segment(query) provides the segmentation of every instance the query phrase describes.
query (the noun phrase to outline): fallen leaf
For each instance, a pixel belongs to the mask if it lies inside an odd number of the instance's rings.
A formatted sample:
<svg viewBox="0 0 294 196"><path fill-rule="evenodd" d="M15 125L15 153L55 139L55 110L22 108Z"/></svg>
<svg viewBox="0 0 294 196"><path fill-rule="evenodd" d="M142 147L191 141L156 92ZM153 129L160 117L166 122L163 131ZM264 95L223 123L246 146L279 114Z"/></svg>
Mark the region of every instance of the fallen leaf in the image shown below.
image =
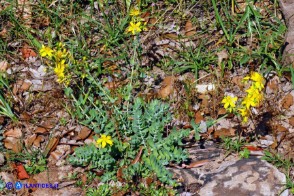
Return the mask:
<svg viewBox="0 0 294 196"><path fill-rule="evenodd" d="M37 56L36 52L35 52L31 49L30 49L28 45L24 45L24 47L20 49L20 50L22 54L23 58L26 58L24 59L31 57L36 57Z"/></svg>
<svg viewBox="0 0 294 196"><path fill-rule="evenodd" d="M3 116L0 116L0 125L2 125L3 124L5 119L4 118Z"/></svg>
<svg viewBox="0 0 294 196"><path fill-rule="evenodd" d="M81 180L84 186L85 185L87 184L87 175L83 173L81 177Z"/></svg>
<svg viewBox="0 0 294 196"><path fill-rule="evenodd" d="M211 161L207 159L206 160L202 160L190 163L189 165L185 165L185 169L186 168L190 169L188 168L194 168L199 167L205 165Z"/></svg>
<svg viewBox="0 0 294 196"><path fill-rule="evenodd" d="M119 86L119 83L112 81L114 82L108 82L103 85L110 90L115 89Z"/></svg>
<svg viewBox="0 0 294 196"><path fill-rule="evenodd" d="M291 93L288 94L283 98L281 103L283 108L285 109L289 109L291 106L292 104L293 106L293 95L292 97Z"/></svg>
<svg viewBox="0 0 294 196"><path fill-rule="evenodd" d="M32 84L32 82L28 80L25 80L21 86L20 88L24 91L27 91L30 87Z"/></svg>
<svg viewBox="0 0 294 196"><path fill-rule="evenodd" d="M30 176L28 180L28 184L35 184L39 182L31 176ZM34 187L29 189L33 192L37 190L37 187Z"/></svg>
<svg viewBox="0 0 294 196"><path fill-rule="evenodd" d="M38 136L37 137L34 141L33 143L34 145L35 146L39 148L40 147L42 142L45 140L43 136L40 135Z"/></svg>
<svg viewBox="0 0 294 196"><path fill-rule="evenodd" d="M123 178L123 168L122 167L118 169L117 172L117 178L119 182L124 182L125 180Z"/></svg>
<svg viewBox="0 0 294 196"><path fill-rule="evenodd" d="M24 167L22 164L17 164L16 167L17 174L17 178L21 180L28 179L29 177L29 176Z"/></svg>
<svg viewBox="0 0 294 196"><path fill-rule="evenodd" d="M55 160L59 160L63 155L64 154L58 151L53 151L55 152L51 152L50 154Z"/></svg>
<svg viewBox="0 0 294 196"><path fill-rule="evenodd" d="M290 125L293 126L294 126L294 117L290 117L288 120ZM1 123L0 122L0 124L1 124Z"/></svg>
<svg viewBox="0 0 294 196"><path fill-rule="evenodd" d="M167 33L163 35L164 38L173 39L171 40L176 40L180 37L175 33ZM169 46L169 45L168 44L168 46Z"/></svg>
<svg viewBox="0 0 294 196"><path fill-rule="evenodd" d="M31 115L29 113L25 112L24 112L20 114L20 120L29 121L31 119Z"/></svg>
<svg viewBox="0 0 294 196"><path fill-rule="evenodd" d="M42 127L37 127L34 132L35 133L43 134L48 132L48 130Z"/></svg>
<svg viewBox="0 0 294 196"><path fill-rule="evenodd" d="M7 29L5 28L3 28L0 33L0 37L3 38L7 38Z"/></svg>
<svg viewBox="0 0 294 196"><path fill-rule="evenodd" d="M163 99L167 98L173 91L173 86L176 78L173 76L169 76L165 77L165 78L161 84L161 87L158 93L158 96Z"/></svg>
<svg viewBox="0 0 294 196"><path fill-rule="evenodd" d="M48 129L52 129L54 127L54 123L50 121L46 121L40 125L42 127Z"/></svg>
<svg viewBox="0 0 294 196"><path fill-rule="evenodd" d="M246 148L251 151L263 151L263 149L259 147L253 146L244 146L242 149Z"/></svg>
<svg viewBox="0 0 294 196"><path fill-rule="evenodd" d="M15 127L15 128L9 130L3 133L5 134L2 134L6 137L21 138L22 136L22 132L20 128Z"/></svg>
<svg viewBox="0 0 294 196"><path fill-rule="evenodd" d="M0 71L3 72L4 72L8 69L9 65L7 61L1 61L0 64Z"/></svg>
<svg viewBox="0 0 294 196"><path fill-rule="evenodd" d="M225 50L223 50L217 53L218 59L218 65L220 66L223 60L228 58L229 56L227 51Z"/></svg>
<svg viewBox="0 0 294 196"><path fill-rule="evenodd" d="M243 86L243 82L242 84L243 77L241 76L234 76L232 79L232 83L236 85L240 88L244 87Z"/></svg>
<svg viewBox="0 0 294 196"><path fill-rule="evenodd" d="M143 146L140 146L140 148L135 158L131 163L132 164L137 164L135 163L139 162L140 159L143 151Z"/></svg>
<svg viewBox="0 0 294 196"><path fill-rule="evenodd" d="M194 119L195 117L195 123L197 124L201 122L203 120L204 120L202 113L202 111L197 111L195 114Z"/></svg>
<svg viewBox="0 0 294 196"><path fill-rule="evenodd" d="M34 134L30 136L25 139L25 141L24 141L27 148L30 149L34 142L37 137L37 134Z"/></svg>
<svg viewBox="0 0 294 196"><path fill-rule="evenodd" d="M274 126L274 131L277 132L286 132L287 130L285 127L279 124L278 124Z"/></svg>
<svg viewBox="0 0 294 196"><path fill-rule="evenodd" d="M226 114L227 112L225 108L220 108L218 111L218 116Z"/></svg>
<svg viewBox="0 0 294 196"><path fill-rule="evenodd" d="M226 129L228 128L222 128L220 129L215 131L214 134L214 138L218 138L223 136L224 137L235 136L235 132L236 130L232 128Z"/></svg>
<svg viewBox="0 0 294 196"><path fill-rule="evenodd" d="M193 25L191 21L189 20L188 20L185 25L185 36L192 36L196 34L196 30L195 29L197 28L193 28Z"/></svg>
<svg viewBox="0 0 294 196"><path fill-rule="evenodd" d="M54 137L50 139L45 149L43 154L46 156L55 149L59 142L60 138L57 136L58 137Z"/></svg>
<svg viewBox="0 0 294 196"><path fill-rule="evenodd" d="M278 91L279 77L278 76L274 76L268 83L267 81L267 86L271 91L276 92Z"/></svg>
<svg viewBox="0 0 294 196"><path fill-rule="evenodd" d="M75 138L75 140L83 140L87 138L90 134L91 133L91 129L87 128L89 127L83 126L79 133L78 134Z"/></svg>

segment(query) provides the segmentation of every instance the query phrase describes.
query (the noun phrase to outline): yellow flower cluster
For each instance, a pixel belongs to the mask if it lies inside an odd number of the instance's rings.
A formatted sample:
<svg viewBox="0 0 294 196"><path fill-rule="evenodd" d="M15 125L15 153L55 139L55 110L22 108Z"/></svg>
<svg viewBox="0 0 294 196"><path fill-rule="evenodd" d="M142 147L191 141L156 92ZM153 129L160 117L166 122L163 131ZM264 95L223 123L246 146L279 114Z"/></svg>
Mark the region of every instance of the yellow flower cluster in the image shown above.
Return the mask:
<svg viewBox="0 0 294 196"><path fill-rule="evenodd" d="M250 87L246 90L247 94L246 96L241 103L241 106L237 109L242 117L242 122L245 123L248 121L248 118L250 114L250 107L259 107L263 99L263 95L262 91L264 88L265 80L262 75L257 72L251 72L249 76L247 76L242 80L245 82L249 81L249 79L252 83ZM224 108L230 113L235 111L236 107L237 97L229 96L225 96L222 101L223 102L220 102L224 104Z"/></svg>
<svg viewBox="0 0 294 196"><path fill-rule="evenodd" d="M143 30L147 30L146 26L146 22L143 23L141 22L145 20L140 16L141 14L140 10L136 8L132 8L130 11L129 15L132 17L131 21L128 28L127 27L127 32L131 32L134 35L141 32Z"/></svg>
<svg viewBox="0 0 294 196"><path fill-rule="evenodd" d="M68 69L68 64L65 62L68 61L70 59L72 59L71 55L67 51L62 43L58 43L55 49L51 49L50 47L42 45L42 46L39 52L42 57L45 57L54 62L54 68L53 70L57 77L57 82L59 83L63 83L67 85L69 84L70 79L70 75L66 75L66 73Z"/></svg>
<svg viewBox="0 0 294 196"><path fill-rule="evenodd" d="M247 94L245 98L243 100L241 104L242 104L242 107L238 109L243 119L243 122L246 123L250 114L250 107L259 107L263 99L263 94L262 90L264 89L265 80L263 76L257 72L251 72L249 76L247 76L242 80L246 82L250 80L251 80L252 83L250 87L246 90Z"/></svg>

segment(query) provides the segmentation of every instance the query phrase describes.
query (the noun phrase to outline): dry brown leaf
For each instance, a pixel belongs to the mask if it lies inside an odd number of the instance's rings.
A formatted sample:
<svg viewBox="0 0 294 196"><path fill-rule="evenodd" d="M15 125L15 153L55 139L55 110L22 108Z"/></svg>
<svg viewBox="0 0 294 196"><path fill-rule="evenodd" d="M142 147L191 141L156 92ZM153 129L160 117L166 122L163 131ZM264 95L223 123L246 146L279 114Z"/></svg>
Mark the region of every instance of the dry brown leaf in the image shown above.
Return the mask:
<svg viewBox="0 0 294 196"><path fill-rule="evenodd" d="M123 177L123 168L122 167L118 169L117 172L117 178L119 182L124 182L125 181Z"/></svg>
<svg viewBox="0 0 294 196"><path fill-rule="evenodd" d="M20 128L15 127L15 128L9 130L3 133L5 134L2 134L6 137L21 138L22 134L22 132Z"/></svg>
<svg viewBox="0 0 294 196"><path fill-rule="evenodd" d="M15 152L16 153L20 153L22 149L22 147L20 139L19 139L12 137L6 137L4 140L4 144L5 148L9 149Z"/></svg>
<svg viewBox="0 0 294 196"><path fill-rule="evenodd" d="M79 133L78 134L75 138L75 140L83 140L87 138L90 134L91 133L91 129L87 128L89 127L83 126Z"/></svg>
<svg viewBox="0 0 294 196"><path fill-rule="evenodd" d="M177 34L175 33L167 33L162 36L165 38L176 40L179 38ZM167 46L169 46L168 43Z"/></svg>
<svg viewBox="0 0 294 196"><path fill-rule="evenodd" d="M242 84L243 77L241 76L234 76L232 79L232 83L236 85L240 88L243 87L243 82Z"/></svg>
<svg viewBox="0 0 294 196"><path fill-rule="evenodd" d="M55 160L59 160L63 155L64 154L58 151L53 151L55 152L51 152L50 154Z"/></svg>
<svg viewBox="0 0 294 196"><path fill-rule="evenodd" d="M24 91L28 90L32 84L32 82L26 81L24 81L20 88Z"/></svg>
<svg viewBox="0 0 294 196"><path fill-rule="evenodd" d="M223 50L217 53L218 59L218 65L220 66L223 60L228 58L229 56L227 51L225 50Z"/></svg>
<svg viewBox="0 0 294 196"><path fill-rule="evenodd" d="M267 84L267 88L268 86L272 91L277 92L278 90L279 77L277 76L276 76L270 80Z"/></svg>
<svg viewBox="0 0 294 196"><path fill-rule="evenodd" d="M232 128L228 129L226 128L222 128L220 129L215 131L214 134L214 138L218 138L223 136L226 137L235 136L235 132L236 130Z"/></svg>
<svg viewBox="0 0 294 196"><path fill-rule="evenodd" d="M37 137L34 141L33 143L34 145L35 146L39 148L40 147L42 142L45 140L43 136L40 135L38 136Z"/></svg>
<svg viewBox="0 0 294 196"><path fill-rule="evenodd" d="M7 38L7 29L5 28L3 28L0 33L0 37L3 38Z"/></svg>
<svg viewBox="0 0 294 196"><path fill-rule="evenodd" d="M81 180L84 186L85 185L87 184L87 175L86 174L82 174L81 179Z"/></svg>
<svg viewBox="0 0 294 196"><path fill-rule="evenodd" d="M48 129L52 129L54 126L53 122L49 121L46 121L40 125L42 127Z"/></svg>
<svg viewBox="0 0 294 196"><path fill-rule="evenodd" d="M5 119L4 118L3 116L0 116L0 125L2 125L3 124Z"/></svg>
<svg viewBox="0 0 294 196"><path fill-rule="evenodd" d="M28 184L35 184L39 182L31 176L30 177L28 180ZM37 187L33 188L31 188L29 189L33 192L37 190Z"/></svg>
<svg viewBox="0 0 294 196"><path fill-rule="evenodd" d="M29 176L24 167L23 164L17 164L15 170L16 168L17 174L17 178L20 180L28 179L29 177Z"/></svg>
<svg viewBox="0 0 294 196"><path fill-rule="evenodd" d="M294 117L290 117L288 120L290 125L293 126L294 126ZM0 122L0 124L1 124L1 123Z"/></svg>
<svg viewBox="0 0 294 196"><path fill-rule="evenodd" d="M275 130L273 131L278 132L286 132L287 130L288 129L283 126L279 124L275 125L274 128Z"/></svg>
<svg viewBox="0 0 294 196"><path fill-rule="evenodd" d="M192 164L186 165L185 164L185 168L189 168L187 169L192 168L194 168L199 167L205 165L211 161L207 159L206 160L202 160L194 162L190 163Z"/></svg>
<svg viewBox="0 0 294 196"><path fill-rule="evenodd" d="M192 20L188 20L185 25L185 32L189 32L189 31L193 30L193 25L191 21Z"/></svg>
<svg viewBox="0 0 294 196"><path fill-rule="evenodd" d="M292 97L291 93L288 94L283 98L282 103L281 102L283 108L285 109L289 109L293 104L293 95Z"/></svg>
<svg viewBox="0 0 294 196"><path fill-rule="evenodd" d="M29 121L31 119L31 115L26 112L24 112L20 114L20 119L25 121Z"/></svg>
<svg viewBox="0 0 294 196"><path fill-rule="evenodd" d="M163 99L167 98L173 91L173 86L176 78L173 76L167 76L163 81L161 84L161 87L158 93L158 96Z"/></svg>
<svg viewBox="0 0 294 196"><path fill-rule="evenodd" d="M131 164L135 164L140 161L141 156L143 151L143 146L140 146L139 152L137 154L135 158L131 163Z"/></svg>
<svg viewBox="0 0 294 196"><path fill-rule="evenodd" d="M9 65L7 61L1 61L0 64L0 71L2 72L6 72L7 68L8 70Z"/></svg>
<svg viewBox="0 0 294 196"><path fill-rule="evenodd" d="M54 137L50 139L44 151L44 155L47 156L50 152L54 151L59 142L60 138L61 137L56 136L58 137Z"/></svg>
<svg viewBox="0 0 294 196"><path fill-rule="evenodd" d="M20 50L22 54L23 58L26 58L24 59L31 57L36 57L37 56L36 52L35 52L31 49L30 49L28 45L24 45L24 47L20 49Z"/></svg>
<svg viewBox="0 0 294 196"><path fill-rule="evenodd" d="M43 134L48 132L48 130L42 127L37 127L34 132L35 133Z"/></svg>
<svg viewBox="0 0 294 196"><path fill-rule="evenodd" d="M198 111L196 112L194 118L195 116L195 123L197 124L201 122L203 120L204 120L203 116L201 111Z"/></svg>
<svg viewBox="0 0 294 196"><path fill-rule="evenodd" d="M225 108L220 108L218 111L218 116L226 114L226 112L227 112Z"/></svg>
<svg viewBox="0 0 294 196"><path fill-rule="evenodd" d="M30 146L32 146L34 142L37 137L37 134L34 134L26 138L24 142L25 142L25 144L28 149L32 147Z"/></svg>
<svg viewBox="0 0 294 196"><path fill-rule="evenodd" d="M156 18L150 18L149 20L149 24L154 25L156 22L157 21Z"/></svg>
<svg viewBox="0 0 294 196"><path fill-rule="evenodd" d="M110 90L115 89L119 86L119 83L112 81L114 82L108 82L103 85Z"/></svg>

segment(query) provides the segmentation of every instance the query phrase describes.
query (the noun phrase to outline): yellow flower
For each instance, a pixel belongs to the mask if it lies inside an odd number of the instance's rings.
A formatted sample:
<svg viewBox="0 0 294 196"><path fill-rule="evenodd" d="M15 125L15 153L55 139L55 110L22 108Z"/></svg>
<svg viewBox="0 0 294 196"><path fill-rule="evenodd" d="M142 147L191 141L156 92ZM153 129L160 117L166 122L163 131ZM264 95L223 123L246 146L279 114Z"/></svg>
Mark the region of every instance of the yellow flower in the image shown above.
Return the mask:
<svg viewBox="0 0 294 196"><path fill-rule="evenodd" d="M132 22L130 22L130 26L128 27L127 32L132 32L133 36L134 35L140 32L141 32L141 28L140 25L141 27L141 22L136 23L136 24Z"/></svg>
<svg viewBox="0 0 294 196"><path fill-rule="evenodd" d="M55 68L54 69L55 75L56 73L58 80L57 78L57 82L61 83L65 77L64 73L66 65L65 62L65 60L60 61L62 62L57 63Z"/></svg>
<svg viewBox="0 0 294 196"><path fill-rule="evenodd" d="M67 56L67 52L66 49L62 49L64 50L59 50L55 53L55 57L58 59L61 59L66 57Z"/></svg>
<svg viewBox="0 0 294 196"><path fill-rule="evenodd" d="M135 8L132 8L130 11L129 15L132 16L137 16L141 14L139 9Z"/></svg>
<svg viewBox="0 0 294 196"><path fill-rule="evenodd" d="M262 75L257 72L252 72L250 78L252 80L256 82L258 82L264 84L265 82L265 80Z"/></svg>
<svg viewBox="0 0 294 196"><path fill-rule="evenodd" d="M258 89L257 90L256 86L252 85L253 86L249 86L251 87L245 91L247 92L249 96L254 96L252 95L259 94L260 93Z"/></svg>
<svg viewBox="0 0 294 196"><path fill-rule="evenodd" d="M251 72L250 75L243 78L243 81L248 81L249 79L255 82L253 84L258 90L262 90L264 88L265 80L262 75L257 72Z"/></svg>
<svg viewBox="0 0 294 196"><path fill-rule="evenodd" d="M223 102L220 102L224 104L224 108L230 112L232 112L233 108L237 107L236 106L235 104L237 100L237 97L229 96L225 96L222 101Z"/></svg>
<svg viewBox="0 0 294 196"><path fill-rule="evenodd" d="M239 108L241 109L237 109L239 110L241 115L243 119L242 122L245 123L248 121L249 111L247 108Z"/></svg>
<svg viewBox="0 0 294 196"><path fill-rule="evenodd" d="M112 142L111 136L106 136L105 134L101 134L101 138L99 138L96 142L96 143L99 147L101 145L102 148L106 148L105 147L108 143L111 147L113 144L113 140Z"/></svg>
<svg viewBox="0 0 294 196"><path fill-rule="evenodd" d="M248 109L251 107L249 106L253 106L254 107L258 105L258 102L253 98L255 97L252 97L246 96L242 102L242 106L243 105Z"/></svg>
<svg viewBox="0 0 294 196"><path fill-rule="evenodd" d="M41 53L39 54L43 57L47 57L46 56L52 57L54 51L49 47L47 47L43 45L42 46L42 47L39 52Z"/></svg>

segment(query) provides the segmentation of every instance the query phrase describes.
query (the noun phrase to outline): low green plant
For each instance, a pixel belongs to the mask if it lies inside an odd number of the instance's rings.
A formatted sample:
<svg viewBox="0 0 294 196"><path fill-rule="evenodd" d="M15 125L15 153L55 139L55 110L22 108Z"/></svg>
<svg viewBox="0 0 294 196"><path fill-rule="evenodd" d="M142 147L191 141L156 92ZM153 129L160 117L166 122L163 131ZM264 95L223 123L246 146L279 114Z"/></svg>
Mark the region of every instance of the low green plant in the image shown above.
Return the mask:
<svg viewBox="0 0 294 196"><path fill-rule="evenodd" d="M86 193L86 196L110 196L112 195L111 186L107 184L102 184L101 186L100 184L98 188L89 188Z"/></svg>
<svg viewBox="0 0 294 196"><path fill-rule="evenodd" d="M245 140L234 138L225 137L221 137L222 141L223 139L223 144L222 144L226 150L228 150L227 154L226 156L234 152L238 153L240 158L248 158L250 154L250 152L247 148L243 148L246 143Z"/></svg>
<svg viewBox="0 0 294 196"><path fill-rule="evenodd" d="M9 91L8 79L6 77L4 73L0 72L0 91L1 89L0 98L0 115L2 115L10 118L12 121L16 122L17 120L17 118L13 112L11 108L11 104L4 98L4 94L1 93L7 90Z"/></svg>
<svg viewBox="0 0 294 196"><path fill-rule="evenodd" d="M8 155L9 159L8 161L16 162L20 162L25 163L24 166L26 170L29 174L37 174L46 170L47 168L47 163L46 159L42 154L40 151L36 151L20 153L16 153L11 151L8 152L9 156Z"/></svg>
<svg viewBox="0 0 294 196"><path fill-rule="evenodd" d="M167 131L166 126L171 120L171 116L168 105L158 100L153 100L149 103L144 102L141 98L134 99L132 104L118 105L113 104L111 105L103 104L97 99L95 100L89 92L84 95L80 95L78 99L74 98L74 103L76 110L74 114L80 121L83 124L93 129L100 136L100 140L97 136L97 143L102 142L102 137L107 138L105 145L99 146L92 144L77 148L72 156L68 159L71 164L78 166L87 166L92 169L104 170L104 174L100 177L102 182L107 182L111 180L117 181L117 171L121 168L125 180L130 181L150 176L155 176L163 183L176 186L176 182L172 178L172 174L164 167L172 162L176 163L180 163L187 160L188 156L186 151L181 148L182 143L181 140L189 135L190 130L177 130L173 128ZM100 94L101 99L112 103L116 101L107 93L107 89L103 89ZM72 92L66 94L72 96Z"/></svg>

